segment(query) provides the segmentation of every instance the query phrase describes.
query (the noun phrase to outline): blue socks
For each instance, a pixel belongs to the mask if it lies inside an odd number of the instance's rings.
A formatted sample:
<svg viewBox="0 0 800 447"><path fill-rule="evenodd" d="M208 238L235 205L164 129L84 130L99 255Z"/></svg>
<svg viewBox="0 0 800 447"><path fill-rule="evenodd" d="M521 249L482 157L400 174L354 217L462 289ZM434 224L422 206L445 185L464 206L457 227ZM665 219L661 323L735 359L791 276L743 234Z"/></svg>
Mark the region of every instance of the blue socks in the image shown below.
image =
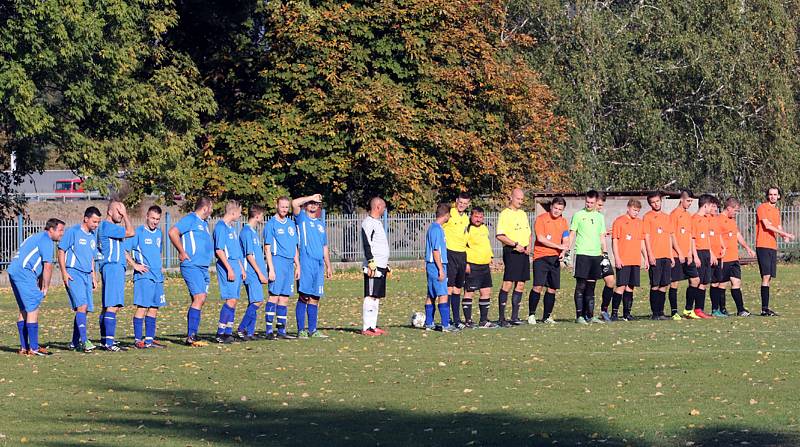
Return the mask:
<svg viewBox="0 0 800 447"><path fill-rule="evenodd" d="M17 321L17 327L19 335L20 345L20 349L25 350L29 349L28 338L28 329L24 321Z"/></svg>
<svg viewBox="0 0 800 447"><path fill-rule="evenodd" d="M316 304L307 304L308 324L308 329L309 333L316 332L317 328L319 306Z"/></svg>
<svg viewBox="0 0 800 447"><path fill-rule="evenodd" d="M143 323L144 319L135 317L133 319L133 325L134 337L135 341L142 341L143 333Z"/></svg>
<svg viewBox="0 0 800 447"><path fill-rule="evenodd" d="M39 349L38 337L38 333L39 327L38 323L26 323L25 325L27 330L29 342L29 350L35 351Z"/></svg>
<svg viewBox="0 0 800 447"><path fill-rule="evenodd" d="M437 307L440 313L442 327L446 327L450 326L450 308L449 303L439 303Z"/></svg>
<svg viewBox="0 0 800 447"><path fill-rule="evenodd" d="M156 317L152 317L146 316L144 320L145 324L145 344L149 345L153 343L156 332Z"/></svg>
<svg viewBox="0 0 800 447"><path fill-rule="evenodd" d="M282 335L286 335L287 322L288 308L287 306L277 305L277 324L278 334Z"/></svg>
<svg viewBox="0 0 800 447"><path fill-rule="evenodd" d="M433 304L426 304L425 307L425 326L430 326L434 325L434 309L435 309Z"/></svg>
<svg viewBox="0 0 800 447"><path fill-rule="evenodd" d="M84 343L87 341L87 313L78 311L75 315L75 325L77 329L79 342Z"/></svg>
<svg viewBox="0 0 800 447"><path fill-rule="evenodd" d="M269 334L273 332L273 324L276 316L276 312L277 304L272 302L267 302L265 306L265 313L266 333Z"/></svg>
<svg viewBox="0 0 800 447"><path fill-rule="evenodd" d="M220 314L217 335L231 335L232 333L233 322L235 317L235 308L230 307L228 304L223 304L220 310Z"/></svg>
<svg viewBox="0 0 800 447"><path fill-rule="evenodd" d="M116 312L105 312L103 321L105 326L105 345L109 347L113 345L115 340L116 320Z"/></svg>
<svg viewBox="0 0 800 447"><path fill-rule="evenodd" d="M235 318L235 307L233 307L227 306L229 310L228 311L226 324L225 331L225 335L232 335L234 322Z"/></svg>
<svg viewBox="0 0 800 447"><path fill-rule="evenodd" d="M196 337L197 335L201 319L202 310L189 307L187 314L187 337Z"/></svg>
<svg viewBox="0 0 800 447"><path fill-rule="evenodd" d="M298 331L302 331L305 330L307 304L299 299L296 306L296 319L297 323Z"/></svg>
<svg viewBox="0 0 800 447"><path fill-rule="evenodd" d="M105 345L106 341L106 337L107 333L106 334L105 319L106 312L107 311L103 310L99 313L98 317L98 321L100 333L100 343L101 345Z"/></svg>
<svg viewBox="0 0 800 447"><path fill-rule="evenodd" d="M259 307L256 303L249 304L241 321L238 327L238 331L246 333L249 335L253 335L255 326L255 323L257 319L257 311Z"/></svg>

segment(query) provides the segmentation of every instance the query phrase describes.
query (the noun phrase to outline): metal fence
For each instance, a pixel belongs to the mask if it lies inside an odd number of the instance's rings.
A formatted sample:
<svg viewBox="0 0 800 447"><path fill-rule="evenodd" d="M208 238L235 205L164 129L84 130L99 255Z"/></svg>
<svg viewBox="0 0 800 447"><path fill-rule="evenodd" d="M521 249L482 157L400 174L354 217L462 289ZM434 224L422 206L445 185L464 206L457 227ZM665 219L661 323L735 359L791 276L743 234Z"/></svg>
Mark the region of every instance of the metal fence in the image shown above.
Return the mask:
<svg viewBox="0 0 800 447"><path fill-rule="evenodd" d="M389 240L393 260L409 260L422 259L424 255L426 229L434 219L433 213L413 214L385 214L383 218ZM358 261L362 259L362 247L360 239L360 226L365 214L328 214L325 218L328 228L328 239L332 262ZM41 230L46 222L25 220L19 215L16 219L0 219L0 271L4 271L15 255L19 246L25 238ZM168 241L167 231L177 220L175 216L165 213L160 224L165 239L163 244L165 267L177 267L179 263L177 251ZM754 207L743 207L737 218L738 227L748 244L754 246L756 214ZM789 207L781 209L781 217L784 230L800 235L800 207ZM498 214L494 212L486 212L484 222L489 228L490 235L494 235ZM779 240L779 249L800 248L800 242L788 242ZM495 257L501 257L501 244L494 238L490 237ZM135 227L144 224L144 219L131 219ZM218 219L212 219L210 226L211 230ZM535 216L529 215L532 227ZM606 217L607 221L612 219L611 215ZM78 222L66 222L70 225Z"/></svg>

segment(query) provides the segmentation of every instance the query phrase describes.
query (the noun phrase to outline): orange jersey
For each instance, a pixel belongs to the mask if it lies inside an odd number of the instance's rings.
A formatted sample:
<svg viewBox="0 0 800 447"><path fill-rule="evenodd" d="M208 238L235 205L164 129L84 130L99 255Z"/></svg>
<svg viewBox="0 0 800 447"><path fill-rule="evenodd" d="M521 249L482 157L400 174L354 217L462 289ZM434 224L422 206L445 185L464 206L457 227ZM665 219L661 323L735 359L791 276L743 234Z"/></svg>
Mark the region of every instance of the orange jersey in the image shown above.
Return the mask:
<svg viewBox="0 0 800 447"><path fill-rule="evenodd" d="M641 246L643 239L643 221L637 218L635 220L626 214L617 218L614 222L612 228L612 239L617 239L617 249L621 262L623 266L636 266L641 265Z"/></svg>
<svg viewBox="0 0 800 447"><path fill-rule="evenodd" d="M670 258L672 253L671 246L671 236L674 232L670 223L670 217L666 214L662 212L656 212L651 210L644 215L643 222L643 235L649 235L651 248L653 252L653 256L657 259L662 258Z"/></svg>
<svg viewBox="0 0 800 447"><path fill-rule="evenodd" d="M766 229L763 223L764 218L765 219L769 220L772 225L776 227L781 226L780 213L777 207L765 202L758 206L757 211L756 236L756 247L777 249L777 241L775 233Z"/></svg>
<svg viewBox="0 0 800 447"><path fill-rule="evenodd" d="M723 214L720 214L719 219L721 235L726 247L726 252L722 262L730 262L739 260L738 251L738 237L739 231L735 219L729 218Z"/></svg>
<svg viewBox="0 0 800 447"><path fill-rule="evenodd" d="M722 249L721 226L721 220L722 216L720 215L713 216L709 215L708 217L709 227L709 239L711 250L718 259L722 256Z"/></svg>
<svg viewBox="0 0 800 447"><path fill-rule="evenodd" d="M560 250L544 246L538 240L538 236L544 236L547 240L557 244L562 244L564 234L569 232L569 225L567 221L564 217L560 216L554 219L551 214L549 212L539 215L536 219L534 224L535 242L534 240L533 258L537 259L548 256L556 256L560 255Z"/></svg>
<svg viewBox="0 0 800 447"><path fill-rule="evenodd" d="M710 235L709 237L710 229L709 216L701 216L696 214L691 217L691 228L692 238L695 244L696 250L711 250L710 241Z"/></svg>
<svg viewBox="0 0 800 447"><path fill-rule="evenodd" d="M691 237L691 230L692 226L691 215L686 210L679 206L670 213L670 221L677 244L684 256L688 256L690 247ZM673 249L673 257L678 257L678 253Z"/></svg>

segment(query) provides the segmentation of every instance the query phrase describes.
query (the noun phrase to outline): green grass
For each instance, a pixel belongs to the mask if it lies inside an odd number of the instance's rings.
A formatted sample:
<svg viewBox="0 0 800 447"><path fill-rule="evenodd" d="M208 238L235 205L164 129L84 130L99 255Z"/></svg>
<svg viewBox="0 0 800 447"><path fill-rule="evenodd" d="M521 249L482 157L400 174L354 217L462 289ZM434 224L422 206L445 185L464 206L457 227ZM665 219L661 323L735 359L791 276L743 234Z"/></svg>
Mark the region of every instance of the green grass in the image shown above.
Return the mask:
<svg viewBox="0 0 800 447"><path fill-rule="evenodd" d="M193 445L630 445L634 446L739 445L799 445L800 333L796 290L800 287L800 266L782 266L773 289L774 308L784 316L771 319L757 317L674 322L641 321L583 328L565 321L573 317L572 282L566 280L556 307L556 317L564 321L553 327L538 325L499 330L471 330L456 334L429 333L405 327L412 310L422 310L424 285L421 272L398 272L390 282L389 297L381 308L381 323L391 331L387 338L360 337L361 281L356 273L344 273L328 283L320 319L331 339L252 343L191 349L173 343L165 350L80 354L62 350L71 333L71 317L62 288L56 287L42 310L42 338L57 354L43 359L17 356L16 307L8 289L0 290L0 357L0 444L59 445ZM179 279L168 280L169 305L159 321L159 335L177 342L185 330L185 288ZM758 308L757 270L745 268L745 300L751 310ZM202 330L211 333L220 306L213 293L204 312ZM120 333L131 336L131 308L120 313ZM644 294L637 294L634 314L644 315L649 311ZM90 317L90 335L97 337L97 318Z"/></svg>

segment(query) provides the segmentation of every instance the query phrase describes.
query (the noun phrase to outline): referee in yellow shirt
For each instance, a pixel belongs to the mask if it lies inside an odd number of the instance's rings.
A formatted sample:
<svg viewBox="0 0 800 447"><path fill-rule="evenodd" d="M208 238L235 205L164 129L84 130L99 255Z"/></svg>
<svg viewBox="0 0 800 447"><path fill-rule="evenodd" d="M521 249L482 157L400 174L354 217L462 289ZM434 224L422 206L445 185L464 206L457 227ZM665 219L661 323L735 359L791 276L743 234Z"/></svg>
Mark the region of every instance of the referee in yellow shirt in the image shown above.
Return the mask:
<svg viewBox="0 0 800 447"><path fill-rule="evenodd" d="M497 327L494 323L490 322L488 318L492 285L492 280L490 266L493 256L488 227L484 223L484 210L479 207L473 207L470 214L470 222L466 230L467 238L466 250L467 260L464 300L462 305L466 327L473 327L472 314L473 295L477 292L479 296L479 306L480 318L478 328L493 328Z"/></svg>
<svg viewBox="0 0 800 447"><path fill-rule="evenodd" d="M503 282L498 296L499 312L499 325L504 327L523 324L519 317L519 309L525 287L525 283L530 280L530 256L532 244L532 233L527 214L521 209L524 199L524 192L519 188L515 188L510 197L509 206L500 213L497 225L496 237L503 245L503 255L504 269ZM505 309L508 299L508 294L513 286L511 321L505 321Z"/></svg>
<svg viewBox="0 0 800 447"><path fill-rule="evenodd" d="M466 211L470 204L470 195L465 192L460 193L450 211L450 220L443 225L446 241L448 266L447 271L447 282L452 324L460 329L465 328L460 317L461 294L465 281L467 261L466 249L467 237L466 233L469 222L469 215Z"/></svg>

